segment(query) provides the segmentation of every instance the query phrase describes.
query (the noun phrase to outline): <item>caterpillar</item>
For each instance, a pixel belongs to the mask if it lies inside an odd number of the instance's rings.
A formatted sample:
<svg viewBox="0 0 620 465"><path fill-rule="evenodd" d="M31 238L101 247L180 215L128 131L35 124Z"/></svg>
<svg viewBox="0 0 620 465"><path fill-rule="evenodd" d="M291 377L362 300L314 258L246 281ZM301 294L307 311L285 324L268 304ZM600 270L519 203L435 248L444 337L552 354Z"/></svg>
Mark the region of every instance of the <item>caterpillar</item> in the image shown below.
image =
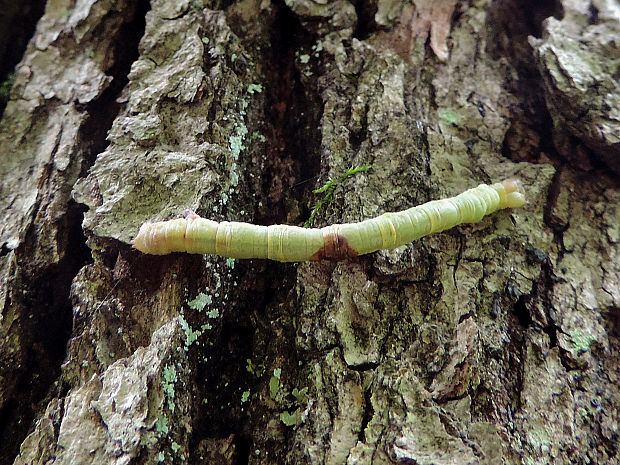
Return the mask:
<svg viewBox="0 0 620 465"><path fill-rule="evenodd" d="M143 253L159 255L180 252L199 254L216 254L220 256L243 259L256 258L265 258L282 262L315 261L324 259L341 260L385 249L392 249L433 233L442 231L462 224L480 222L483 217L500 209L520 207L526 202L521 182L516 179L509 179L492 185L482 184L451 198L433 201L400 212L388 213L356 223L337 224L321 228L307 228L285 225L262 226L239 222L218 222L203 218L190 211L185 218L142 224L132 246Z"/></svg>

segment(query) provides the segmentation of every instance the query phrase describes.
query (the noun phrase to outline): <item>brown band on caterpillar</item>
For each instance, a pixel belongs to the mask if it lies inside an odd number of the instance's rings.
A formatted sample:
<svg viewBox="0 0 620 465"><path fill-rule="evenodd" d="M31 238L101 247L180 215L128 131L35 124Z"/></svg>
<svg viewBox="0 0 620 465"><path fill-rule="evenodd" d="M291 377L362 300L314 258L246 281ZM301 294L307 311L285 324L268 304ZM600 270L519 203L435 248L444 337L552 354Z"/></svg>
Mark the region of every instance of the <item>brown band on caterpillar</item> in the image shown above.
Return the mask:
<svg viewBox="0 0 620 465"><path fill-rule="evenodd" d="M312 255L309 260L312 261L318 261L326 259L329 260L343 260L355 257L359 255L359 253L348 245L348 239L327 227L323 234L324 246Z"/></svg>

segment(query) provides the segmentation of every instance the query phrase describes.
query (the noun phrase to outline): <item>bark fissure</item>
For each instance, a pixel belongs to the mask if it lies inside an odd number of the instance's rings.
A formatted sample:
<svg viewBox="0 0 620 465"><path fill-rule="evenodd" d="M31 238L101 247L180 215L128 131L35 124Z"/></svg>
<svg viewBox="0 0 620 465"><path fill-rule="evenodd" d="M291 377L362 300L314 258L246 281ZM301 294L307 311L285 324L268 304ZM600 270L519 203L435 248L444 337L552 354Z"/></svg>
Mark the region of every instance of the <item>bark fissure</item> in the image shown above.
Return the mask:
<svg viewBox="0 0 620 465"><path fill-rule="evenodd" d="M236 450L231 463L246 464L254 451L274 446L265 436L252 432L275 428L274 421L285 427L278 418L279 413L290 408L288 399L278 399L278 405L267 408L254 400L256 391L263 392L273 370L278 368L283 374L294 372L286 359L273 359L272 353L290 346L289 357L296 358L295 350L291 343L294 337L288 316L278 316L288 305L283 298L292 292L295 268L287 265L267 265L258 261L246 269L243 265L236 278L244 283L247 302L237 301L227 313L208 350L201 355L207 360L198 362L197 381L200 397L209 399L208 404L195 409L195 426L190 442L197 461L206 439L213 440L233 435ZM296 50L312 44L312 36L301 27L297 18L283 2L275 2L269 18L270 35L259 65L266 72L261 83L265 101L265 113L261 128L265 133L264 151L261 155L264 162L256 172L261 178L256 184L260 190L255 198L258 205L254 221L260 224L302 222L306 215L305 199L318 170L317 137L321 107L314 90L303 83L296 65ZM239 18L235 10L230 9L227 13L231 26L243 40L242 24L235 24ZM246 372L247 359L264 365L262 375ZM238 403L244 391L252 394L244 407ZM254 50L256 43L250 37L244 42L248 50ZM261 321L271 317L283 324L266 325ZM221 412L220 405L230 405L226 412ZM246 411L251 411L253 420L248 421ZM223 352L216 350L220 345L225 348ZM262 276L260 280L252 279L254 275ZM299 212L291 217L291 210ZM241 295L237 287L236 294Z"/></svg>
<svg viewBox="0 0 620 465"><path fill-rule="evenodd" d="M299 20L283 1L279 0L274 3L273 20L268 53L265 58L267 101L268 108L266 118L269 127L268 148L265 155L266 165L262 174L263 184L264 206L258 210L260 224L275 224L292 220L300 222L307 218L306 198L313 185L319 170L320 156L318 152L320 138L318 130L322 111L322 105L314 88L303 82L296 64L298 50L311 47L314 36L303 28ZM291 200L300 203L301 218L290 218Z"/></svg>
<svg viewBox="0 0 620 465"><path fill-rule="evenodd" d="M81 138L88 148L80 175L81 179L86 176L90 168L94 163L98 155L105 151L108 145L107 136L114 120L118 115L124 102L120 98L123 90L129 81L128 76L132 65L139 56L138 46L145 29L145 14L150 10L149 0L137 0L133 19L124 23L120 28L116 38L113 52L114 60L107 73L111 78L110 84L97 99L88 103L83 110L89 115L81 131Z"/></svg>

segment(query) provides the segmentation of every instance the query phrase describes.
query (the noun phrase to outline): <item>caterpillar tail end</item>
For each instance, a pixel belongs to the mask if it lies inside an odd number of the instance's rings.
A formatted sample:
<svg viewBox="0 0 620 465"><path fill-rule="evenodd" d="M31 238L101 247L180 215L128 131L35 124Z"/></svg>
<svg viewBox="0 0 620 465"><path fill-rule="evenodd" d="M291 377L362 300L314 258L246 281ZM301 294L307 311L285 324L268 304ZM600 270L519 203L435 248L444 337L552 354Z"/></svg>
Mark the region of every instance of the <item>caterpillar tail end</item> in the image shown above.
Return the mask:
<svg viewBox="0 0 620 465"><path fill-rule="evenodd" d="M501 208L518 208L526 204L525 193L522 182L516 178L509 178L498 184L503 192L500 192L501 202Z"/></svg>

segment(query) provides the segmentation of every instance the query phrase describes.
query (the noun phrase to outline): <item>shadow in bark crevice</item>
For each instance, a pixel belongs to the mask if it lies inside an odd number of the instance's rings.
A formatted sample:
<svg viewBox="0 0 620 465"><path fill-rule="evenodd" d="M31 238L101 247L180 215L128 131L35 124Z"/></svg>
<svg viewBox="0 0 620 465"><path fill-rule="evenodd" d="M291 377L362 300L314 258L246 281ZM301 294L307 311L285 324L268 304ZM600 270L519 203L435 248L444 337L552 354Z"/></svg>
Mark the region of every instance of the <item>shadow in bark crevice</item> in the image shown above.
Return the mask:
<svg viewBox="0 0 620 465"><path fill-rule="evenodd" d="M518 74L518 78L509 82L508 91L519 99L519 103L511 108L511 123L504 139L502 154L513 161L539 162L542 154L554 157L558 156L553 144L552 135L553 123L545 102L542 78L535 63L531 47L528 42L528 36L540 37L542 33L542 21L548 17L562 14L554 0L537 1L501 0L493 3L489 11L487 25L487 50L494 59L504 58L510 62ZM514 21L515 17L524 18L523 11L529 12L524 21Z"/></svg>
<svg viewBox="0 0 620 465"><path fill-rule="evenodd" d="M255 403L271 373L269 366L280 352L289 353L294 360L294 336L291 328L282 328L282 315L273 315L281 310L279 305L273 303L283 289L292 289L294 276L286 266L275 266L268 270L269 266L265 261L246 262L235 265L235 278L240 284L225 284L226 288L219 290L233 296L226 304L218 318L210 321L213 326L201 337L200 346L192 346L189 353L196 391L191 397L207 401L194 404L192 414L193 422L190 442L191 460L198 462L203 455L216 444L232 443L235 449L232 455L234 461L224 463L247 464L251 450L256 448L254 442L264 426L255 424L254 417L261 421L269 415L277 419L277 411L266 409L261 401ZM197 312L184 312L191 328L205 323ZM219 454L208 456L214 463L219 463ZM280 341L291 344L288 351L281 347ZM283 373L292 368L281 367ZM244 393L250 394L244 401Z"/></svg>
<svg viewBox="0 0 620 465"><path fill-rule="evenodd" d="M2 14L0 14L0 118L1 118L7 103L12 82L10 78L12 72L21 59L34 32L38 21L44 13L46 0L27 0L18 2L10 1L1 2Z"/></svg>
<svg viewBox="0 0 620 465"><path fill-rule="evenodd" d="M270 42L270 48L265 52L266 88L266 120L268 127L268 140L263 177L263 205L259 209L256 221L262 224L284 223L297 220L289 217L293 204L297 204L300 215L299 222L303 222L309 215L306 197L313 187L320 170L320 121L323 109L323 104L316 88L310 87L308 80L304 81L296 64L297 55L300 50L311 49L317 38L304 28L299 19L282 0L276 0L273 7Z"/></svg>
<svg viewBox="0 0 620 465"><path fill-rule="evenodd" d="M287 360L278 360L283 373L294 373L299 368L285 366L289 360L296 360L292 318L285 299L290 296L295 284L296 266L261 260L235 262L234 279L239 284L225 283L230 297L220 318L208 334L209 342L190 354L195 368L197 398L208 399L205 404L195 405L193 429L189 449L194 451L191 460L199 460L201 450L213 440L226 442L230 437L235 448L233 463L248 464L251 450L268 448L272 451L281 448L286 441L275 444L265 437L265 428L270 417L280 424L277 408L268 408L257 397L269 380L275 357L288 354ZM263 53L261 69L265 70L263 90L265 97L265 149L261 191L256 196L258 207L254 222L261 224L301 222L309 216L307 196L320 169L320 122L323 104L317 89L308 86L297 66L298 50L310 49L317 39L305 29L297 17L282 0L275 0L269 14L270 30L269 45ZM248 359L264 366L260 374L247 372ZM249 400L241 402L244 392L250 393ZM243 30L238 24L236 29Z"/></svg>
<svg viewBox="0 0 620 465"><path fill-rule="evenodd" d="M378 7L377 3L366 0L357 0L353 2L357 16L357 23L353 35L354 38L361 40L366 40L379 28L375 21L375 14L377 13Z"/></svg>
<svg viewBox="0 0 620 465"><path fill-rule="evenodd" d="M81 173L82 177L86 176L88 170L94 163L98 154L102 153L108 147L107 135L114 120L118 115L121 108L118 98L129 81L128 77L132 64L139 58L139 43L145 31L145 15L150 9L150 3L146 0L138 0L132 20L123 24L119 30L113 54L114 58L113 65L105 72L113 78L109 85L97 99L89 103L85 108L89 116L81 132L82 140L89 147Z"/></svg>
<svg viewBox="0 0 620 465"><path fill-rule="evenodd" d="M59 378L72 326L72 306L69 297L71 283L80 268L91 261L90 250L85 246L86 241L81 228L84 209L71 200L65 215L58 226L58 240L62 255L59 261L43 268L34 267L29 262L36 259L35 252L39 248L37 238L32 232L26 238L23 246L17 250L18 275L16 288L23 289L9 305L19 309L23 317L17 327L16 336L23 346L22 359L6 367L5 376L15 376L18 380L11 395L3 406L0 418L0 463L9 463L14 458L38 411L43 410L56 389L54 383Z"/></svg>

